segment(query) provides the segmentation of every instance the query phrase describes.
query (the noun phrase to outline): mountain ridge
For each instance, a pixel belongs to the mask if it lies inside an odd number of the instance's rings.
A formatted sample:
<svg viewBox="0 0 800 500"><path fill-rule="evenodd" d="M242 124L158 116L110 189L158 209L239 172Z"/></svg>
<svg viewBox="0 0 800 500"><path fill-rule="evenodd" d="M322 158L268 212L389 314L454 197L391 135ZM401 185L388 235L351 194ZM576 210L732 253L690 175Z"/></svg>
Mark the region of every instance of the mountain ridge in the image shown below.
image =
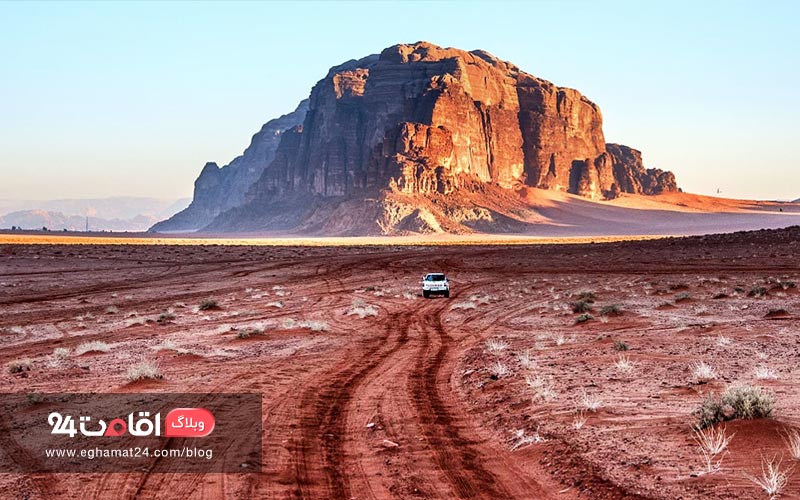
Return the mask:
<svg viewBox="0 0 800 500"><path fill-rule="evenodd" d="M568 192L596 200L613 199L624 193L651 194L678 191L673 173L644 167L639 151L624 145L605 143L600 108L577 90L556 86L484 51L464 51L421 42L390 46L381 52L335 66L312 89L302 121L282 130L269 163L260 165L261 174L246 190L233 193L222 187L223 196L235 196L235 204L208 203L204 181L221 171L215 164L206 164L195 185L195 198L187 211L205 215L186 225L184 212L153 227L154 231L197 229L219 232L276 230L323 235L334 226L337 234L402 234L415 231L494 232L530 226L524 218L502 207L503 203L517 206L520 190L529 187ZM338 213L343 207L362 216L358 218ZM229 171L240 169L231 162ZM300 112L292 116L299 122Z"/></svg>

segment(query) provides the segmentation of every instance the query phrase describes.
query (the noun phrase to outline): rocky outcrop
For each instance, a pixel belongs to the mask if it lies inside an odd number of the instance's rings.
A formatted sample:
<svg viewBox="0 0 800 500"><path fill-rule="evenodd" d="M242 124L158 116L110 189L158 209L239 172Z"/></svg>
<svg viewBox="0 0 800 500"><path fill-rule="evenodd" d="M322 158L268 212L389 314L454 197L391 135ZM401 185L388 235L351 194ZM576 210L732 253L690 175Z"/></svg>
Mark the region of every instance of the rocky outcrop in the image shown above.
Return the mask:
<svg viewBox="0 0 800 500"><path fill-rule="evenodd" d="M303 123L308 107L308 100L303 100L293 112L272 120L263 125L260 131L253 136L247 149L227 165L221 168L214 162L206 163L195 183L193 200L190 206L170 218L155 225L151 230L161 232L170 232L195 231L208 225L217 216L225 211L244 204L246 194L254 182L260 178L265 169L274 159L284 132Z"/></svg>
<svg viewBox="0 0 800 500"><path fill-rule="evenodd" d="M642 161L641 152L627 146L616 144L607 144L606 148L611 160L614 178L619 192L636 193L653 195L679 190L673 173L654 168L646 169Z"/></svg>
<svg viewBox="0 0 800 500"><path fill-rule="evenodd" d="M468 52L421 42L391 46L380 53L334 67L312 89L303 123L283 131L270 164L261 166L261 176L245 189L219 203L217 196L230 189L219 174L225 170L207 166L196 187L195 199L209 199L198 205L213 208L202 213L204 218L225 207L237 207L219 215L207 228L214 231L283 230L294 228L305 231L311 226L302 221L324 219L323 207L359 200L384 206L377 222L381 232L389 232L382 221L395 219L387 215L387 192L428 201L442 197L472 199L491 186L510 192L526 187L564 191L594 199L609 199L623 193L650 194L677 189L672 173L643 168L639 152L621 145L605 145L600 108L576 90L560 87L532 75L483 51ZM444 232L449 226L445 220L432 221L433 214L447 214L433 207L423 209L411 203L407 227ZM491 224L482 218L481 228L491 228Z"/></svg>

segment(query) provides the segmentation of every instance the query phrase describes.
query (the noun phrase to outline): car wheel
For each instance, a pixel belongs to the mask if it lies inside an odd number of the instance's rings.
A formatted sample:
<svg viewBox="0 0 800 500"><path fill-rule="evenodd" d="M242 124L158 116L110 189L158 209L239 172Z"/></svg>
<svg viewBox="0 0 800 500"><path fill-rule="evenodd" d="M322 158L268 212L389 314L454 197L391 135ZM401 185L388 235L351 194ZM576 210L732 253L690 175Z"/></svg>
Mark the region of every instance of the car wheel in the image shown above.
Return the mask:
<svg viewBox="0 0 800 500"><path fill-rule="evenodd" d="M449 291L447 291L444 293L444 297L446 298L449 298L450 295Z"/></svg>
<svg viewBox="0 0 800 500"><path fill-rule="evenodd" d="M423 297L425 298L429 298L430 295L428 291L423 291Z"/></svg>

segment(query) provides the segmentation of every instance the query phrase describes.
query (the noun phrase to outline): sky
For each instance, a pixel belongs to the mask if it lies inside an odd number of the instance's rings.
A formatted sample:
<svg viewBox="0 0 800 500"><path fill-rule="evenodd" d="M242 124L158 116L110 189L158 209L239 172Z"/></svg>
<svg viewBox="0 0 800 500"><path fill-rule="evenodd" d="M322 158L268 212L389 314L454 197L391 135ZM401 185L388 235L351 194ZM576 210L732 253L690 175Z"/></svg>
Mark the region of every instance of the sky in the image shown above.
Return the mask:
<svg viewBox="0 0 800 500"><path fill-rule="evenodd" d="M422 40L463 49L484 49L532 74L578 90L602 107L606 140L642 150L646 166L672 170L685 191L751 199L792 199L800 197L800 29L800 2L618 2L604 1L454 2L158 2L3 2L0 8L0 199L40 199L124 196L191 197L194 180L207 160L224 165L241 153L265 121L292 110L331 66L376 52L392 44Z"/></svg>

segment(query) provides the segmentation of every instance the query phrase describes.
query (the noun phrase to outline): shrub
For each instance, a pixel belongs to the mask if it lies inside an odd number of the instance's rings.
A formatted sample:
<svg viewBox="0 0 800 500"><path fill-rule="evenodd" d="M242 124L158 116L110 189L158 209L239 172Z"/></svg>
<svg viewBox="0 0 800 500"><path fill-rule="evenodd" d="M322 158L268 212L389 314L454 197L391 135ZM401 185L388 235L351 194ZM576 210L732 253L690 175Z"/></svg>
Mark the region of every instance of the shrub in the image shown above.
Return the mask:
<svg viewBox="0 0 800 500"><path fill-rule="evenodd" d="M150 361L145 361L129 367L127 374L128 381L135 381L149 379L162 379L164 376L157 364Z"/></svg>
<svg viewBox="0 0 800 500"><path fill-rule="evenodd" d="M774 409L775 397L772 393L756 386L742 385L728 387L721 396L717 394L709 394L694 413L698 420L696 427L702 429L720 422L738 419L753 419L770 417Z"/></svg>
<svg viewBox="0 0 800 500"><path fill-rule="evenodd" d="M614 350L620 352L629 350L629 346L623 341L619 340L615 340L613 344L614 346Z"/></svg>
<svg viewBox="0 0 800 500"><path fill-rule="evenodd" d="M676 303L685 301L690 299L691 295L687 292L682 292L675 295L675 301Z"/></svg>
<svg viewBox="0 0 800 500"><path fill-rule="evenodd" d="M157 322L161 323L165 323L173 321L176 319L176 315L173 313L166 311L159 315Z"/></svg>
<svg viewBox="0 0 800 500"><path fill-rule="evenodd" d="M203 301L202 301L199 306L199 310L203 311L212 310L216 310L221 308L216 300L212 299L207 299Z"/></svg>
<svg viewBox="0 0 800 500"><path fill-rule="evenodd" d="M109 315L115 314L119 313L119 308L115 306L111 305L113 306L109 306L105 309L105 313Z"/></svg>
<svg viewBox="0 0 800 500"><path fill-rule="evenodd" d="M237 331L237 338L242 339L246 339L251 337L251 336L263 334L263 330L253 327L246 327Z"/></svg>
<svg viewBox="0 0 800 500"><path fill-rule="evenodd" d="M592 310L592 306L590 302L583 300L572 302L571 307L573 313L586 313Z"/></svg>
<svg viewBox="0 0 800 500"><path fill-rule="evenodd" d="M579 301L583 301L591 303L595 302L596 298L596 296L594 292L590 291L583 291L576 296Z"/></svg>
<svg viewBox="0 0 800 500"><path fill-rule="evenodd" d="M616 304L607 305L602 307L600 311L601 316L613 316L621 314L621 307Z"/></svg>
<svg viewBox="0 0 800 500"><path fill-rule="evenodd" d="M576 318L575 323L578 324L586 322L591 320L595 318L591 314L585 313L583 314L582 314Z"/></svg>
<svg viewBox="0 0 800 500"><path fill-rule="evenodd" d="M19 359L8 362L7 367L10 374L19 373L31 370L32 366L32 361L28 359Z"/></svg>
<svg viewBox="0 0 800 500"><path fill-rule="evenodd" d="M55 360L60 361L65 359L69 357L70 353L70 349L66 348L56 348L53 352L52 356Z"/></svg>
<svg viewBox="0 0 800 500"><path fill-rule="evenodd" d="M762 286L758 286L750 289L747 294L750 297L761 297L766 296L768 292L766 288Z"/></svg>

